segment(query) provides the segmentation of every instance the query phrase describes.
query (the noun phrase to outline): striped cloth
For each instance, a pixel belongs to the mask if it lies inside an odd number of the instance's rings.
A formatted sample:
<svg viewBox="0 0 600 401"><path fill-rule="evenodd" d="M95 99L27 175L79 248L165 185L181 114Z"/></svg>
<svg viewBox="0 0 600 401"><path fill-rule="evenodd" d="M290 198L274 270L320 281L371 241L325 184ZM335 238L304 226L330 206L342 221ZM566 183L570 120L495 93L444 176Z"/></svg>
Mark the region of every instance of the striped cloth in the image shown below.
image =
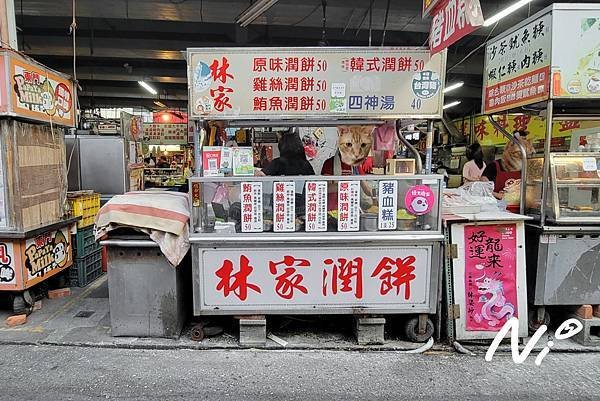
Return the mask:
<svg viewBox="0 0 600 401"><path fill-rule="evenodd" d="M156 191L139 191L115 196L106 203L100 210L96 218L96 240L100 239L115 229L126 227L148 234L159 246L162 252L172 265L177 267L189 249L189 230L190 208L188 195L184 193Z"/></svg>

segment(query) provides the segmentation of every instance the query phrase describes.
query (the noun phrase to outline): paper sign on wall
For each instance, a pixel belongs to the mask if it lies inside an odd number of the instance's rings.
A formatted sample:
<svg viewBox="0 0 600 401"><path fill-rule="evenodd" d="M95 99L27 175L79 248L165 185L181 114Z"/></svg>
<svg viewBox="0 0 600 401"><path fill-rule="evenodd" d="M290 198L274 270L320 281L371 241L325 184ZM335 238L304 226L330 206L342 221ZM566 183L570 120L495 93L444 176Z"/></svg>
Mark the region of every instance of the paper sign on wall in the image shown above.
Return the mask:
<svg viewBox="0 0 600 401"><path fill-rule="evenodd" d="M360 207L359 203L360 195L360 181L338 181L338 231L359 231L359 219Z"/></svg>
<svg viewBox="0 0 600 401"><path fill-rule="evenodd" d="M238 147L233 149L233 172L234 176L254 176L253 153L253 149L250 147Z"/></svg>
<svg viewBox="0 0 600 401"><path fill-rule="evenodd" d="M295 232L295 186L294 182L273 182L273 227L275 232Z"/></svg>
<svg viewBox="0 0 600 401"><path fill-rule="evenodd" d="M242 189L241 192L242 220L241 229L242 227L242 232L263 232L263 204L262 197L263 191L261 182L246 182L241 184Z"/></svg>
<svg viewBox="0 0 600 401"><path fill-rule="evenodd" d="M395 230L397 227L397 208L398 200L397 181L394 180L390 181L379 181L379 211L378 222L379 230Z"/></svg>
<svg viewBox="0 0 600 401"><path fill-rule="evenodd" d="M309 180L306 184L305 196L306 200L305 202L306 206L306 232L322 232L327 230L327 183L322 181L313 182Z"/></svg>

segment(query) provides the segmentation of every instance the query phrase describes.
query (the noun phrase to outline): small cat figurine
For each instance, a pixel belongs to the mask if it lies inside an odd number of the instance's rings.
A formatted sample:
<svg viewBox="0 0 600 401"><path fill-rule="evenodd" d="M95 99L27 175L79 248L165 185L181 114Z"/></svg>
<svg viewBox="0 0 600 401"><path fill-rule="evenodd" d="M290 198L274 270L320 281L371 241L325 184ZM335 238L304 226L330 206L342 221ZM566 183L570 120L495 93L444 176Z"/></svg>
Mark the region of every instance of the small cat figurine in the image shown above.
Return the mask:
<svg viewBox="0 0 600 401"><path fill-rule="evenodd" d="M369 157L373 142L373 134L374 126L338 126L338 151L333 158L328 159L323 166L322 175L352 175L356 174L361 175L368 173L370 169L368 165Z"/></svg>

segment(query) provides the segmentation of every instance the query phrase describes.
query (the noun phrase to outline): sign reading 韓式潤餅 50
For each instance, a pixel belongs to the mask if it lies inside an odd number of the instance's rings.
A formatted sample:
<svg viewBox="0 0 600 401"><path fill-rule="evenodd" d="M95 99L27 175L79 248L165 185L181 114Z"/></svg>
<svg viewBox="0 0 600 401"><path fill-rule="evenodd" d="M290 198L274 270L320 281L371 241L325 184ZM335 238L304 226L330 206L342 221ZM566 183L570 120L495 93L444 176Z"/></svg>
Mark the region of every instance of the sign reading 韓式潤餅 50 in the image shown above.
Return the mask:
<svg viewBox="0 0 600 401"><path fill-rule="evenodd" d="M552 21L551 14L545 14L515 30L510 30L496 38L486 44L483 93L483 114L502 111L548 99L550 92L551 38L551 27Z"/></svg>
<svg viewBox="0 0 600 401"><path fill-rule="evenodd" d="M297 118L314 116L340 118L391 118L413 116L437 117L441 116L446 57L445 51L431 57L428 49L419 47L321 48L293 48L279 49L255 48L188 49L189 108L191 117L216 119Z"/></svg>

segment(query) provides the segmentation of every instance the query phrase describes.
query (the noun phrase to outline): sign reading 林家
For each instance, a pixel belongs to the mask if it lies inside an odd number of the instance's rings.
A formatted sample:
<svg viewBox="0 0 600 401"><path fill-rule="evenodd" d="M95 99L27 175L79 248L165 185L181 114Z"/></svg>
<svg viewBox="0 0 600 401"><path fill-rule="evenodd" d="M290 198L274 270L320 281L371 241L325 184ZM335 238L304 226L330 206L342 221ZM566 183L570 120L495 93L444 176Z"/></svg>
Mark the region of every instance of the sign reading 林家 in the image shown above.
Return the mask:
<svg viewBox="0 0 600 401"><path fill-rule="evenodd" d="M506 110L548 99L550 92L551 36L551 14L546 14L516 30L511 30L487 43L485 56L483 110L484 114Z"/></svg>
<svg viewBox="0 0 600 401"><path fill-rule="evenodd" d="M202 307L209 309L217 308L224 309L230 308L253 310L269 305L269 307L296 307L320 305L339 307L388 307L413 305L426 306L429 302L430 269L431 257L430 249L425 246L398 247L388 248L330 248L258 249L239 250L235 249L199 250Z"/></svg>
<svg viewBox="0 0 600 401"><path fill-rule="evenodd" d="M219 119L294 118L313 116L340 118L374 117L385 118L415 116L440 117L442 107L446 54L442 53L431 56L426 48L395 47L369 48L326 48L321 47L276 49L253 48L188 49L188 70L190 109L190 117Z"/></svg>
<svg viewBox="0 0 600 401"><path fill-rule="evenodd" d="M483 24L484 20L479 0L444 0L437 5L433 13L433 19L430 32L430 37L429 41L431 54L435 54L445 49L460 39L474 31Z"/></svg>

